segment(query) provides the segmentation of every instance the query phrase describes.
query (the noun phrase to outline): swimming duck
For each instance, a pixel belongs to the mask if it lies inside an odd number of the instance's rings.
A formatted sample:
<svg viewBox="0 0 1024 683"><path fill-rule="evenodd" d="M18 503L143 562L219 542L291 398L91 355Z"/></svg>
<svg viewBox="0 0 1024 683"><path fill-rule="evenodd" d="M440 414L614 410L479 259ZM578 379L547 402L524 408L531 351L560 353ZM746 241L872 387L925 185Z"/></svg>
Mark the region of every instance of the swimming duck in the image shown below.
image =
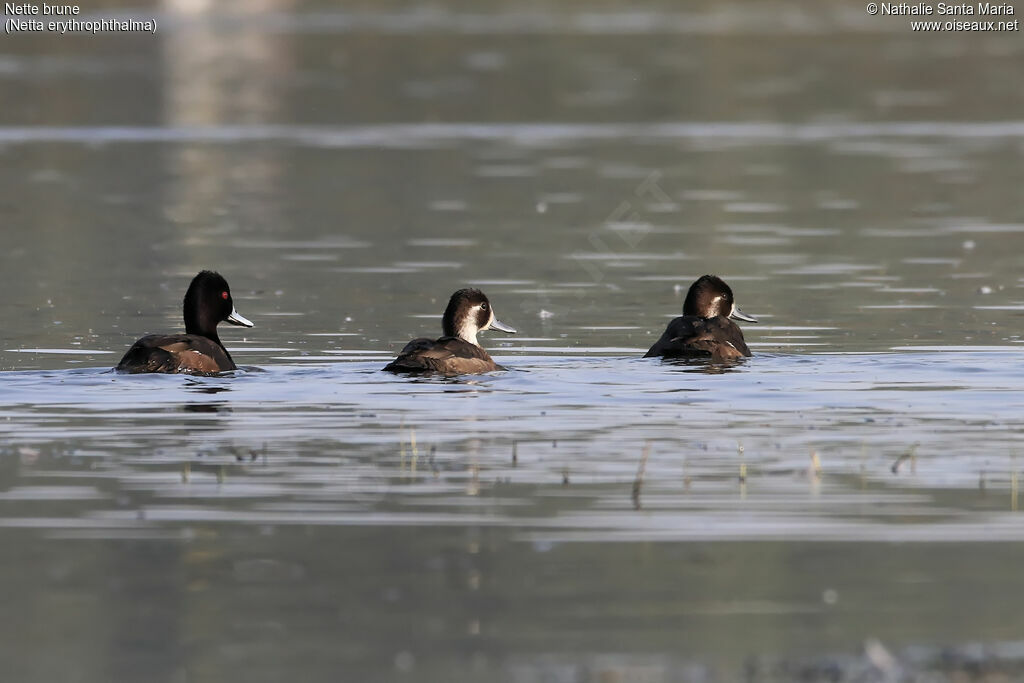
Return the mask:
<svg viewBox="0 0 1024 683"><path fill-rule="evenodd" d="M237 326L253 327L253 323L236 312L228 284L219 273L204 270L197 274L190 284L183 301L183 314L185 322L185 334L148 335L137 340L120 361L116 370L129 373L172 373L211 374L238 369L219 337L215 328L222 320Z"/></svg>
<svg viewBox="0 0 1024 683"><path fill-rule="evenodd" d="M443 336L435 340L420 338L412 340L405 346L396 359L387 365L384 370L396 373L425 374L436 373L448 376L483 373L506 369L494 362L490 355L478 344L477 333L485 330L494 329L513 334L517 331L497 319L485 294L478 289L461 289L452 294L442 319Z"/></svg>
<svg viewBox="0 0 1024 683"><path fill-rule="evenodd" d="M757 323L757 319L740 311L736 306L731 288L719 276L705 275L695 281L690 287L683 305L683 315L671 321L661 337L643 357L709 357L713 360L719 361L751 356L741 330L731 319Z"/></svg>

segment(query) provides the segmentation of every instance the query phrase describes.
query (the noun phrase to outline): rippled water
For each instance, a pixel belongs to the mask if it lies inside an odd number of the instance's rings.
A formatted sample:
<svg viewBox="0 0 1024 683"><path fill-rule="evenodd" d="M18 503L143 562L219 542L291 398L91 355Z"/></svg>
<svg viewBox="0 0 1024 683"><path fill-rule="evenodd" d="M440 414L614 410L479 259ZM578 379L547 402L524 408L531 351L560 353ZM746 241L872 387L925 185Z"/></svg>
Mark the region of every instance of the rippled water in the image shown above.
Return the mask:
<svg viewBox="0 0 1024 683"><path fill-rule="evenodd" d="M963 349L957 352L904 351L882 354L763 354L727 370L618 356L586 358L565 353L500 357L513 371L474 379L409 381L379 372L381 362L318 357L243 370L233 377L120 376L103 369L6 372L0 379L0 428L3 450L0 532L20 558L4 564L9 605L39 619L37 648L97 620L109 626L79 637L86 676L251 677L270 680L295 667L316 678L340 668L351 675L388 678L408 670L425 679L590 680L615 675L628 680L729 680L752 667L765 679L787 680L796 671L871 670L860 658L819 661L822 653L846 652L865 636L920 646L1013 638L1022 528L1017 493L1021 369L1013 368L1014 352ZM988 649L982 659L1017 670L1020 653ZM25 678L65 670L34 658L25 663ZM934 666L940 655L910 650L900 655L911 664Z"/></svg>
<svg viewBox="0 0 1024 683"><path fill-rule="evenodd" d="M121 376L103 369L4 373L4 435L26 484L9 490L11 500L49 500L64 495L88 505L69 517L8 519L5 524L96 530L146 529L149 522L197 518L271 524L466 525L513 527L521 539L623 541L722 539L953 541L1016 540L1024 531L1014 514L1013 488L1022 371L991 367L992 361L1013 361L1009 352L959 352L832 355L764 355L730 368L645 359L508 356L511 371L472 379L414 381L383 374L379 362L315 362L242 370L234 377ZM111 510L99 482L161 500L197 498L201 513L172 505ZM917 517L935 515L933 493L946 489L970 491L980 508L922 525ZM89 483L83 496L73 484L84 473Z"/></svg>
<svg viewBox="0 0 1024 683"><path fill-rule="evenodd" d="M0 354L0 588L10 616L0 622L0 653L11 681L424 680L579 681L888 680L1024 680L1019 574L1024 526L1018 498L1021 441L1024 212L1018 199L1024 136L1016 34L912 36L897 17L873 19L840 3L645 3L448 3L419 7L260 2L208 6L171 0L148 8L104 4L105 14L156 16L157 37L18 36L0 47L0 206L4 210ZM197 269L220 269L253 329L221 331L241 370L225 377L121 376L108 370L141 333L180 328L180 296ZM484 334L484 343L510 372L478 377L410 380L379 371L410 337L437 333L448 294L467 283L483 288L516 336ZM755 357L727 367L639 358L678 312L690 281L707 271L723 275L759 325L743 325Z"/></svg>

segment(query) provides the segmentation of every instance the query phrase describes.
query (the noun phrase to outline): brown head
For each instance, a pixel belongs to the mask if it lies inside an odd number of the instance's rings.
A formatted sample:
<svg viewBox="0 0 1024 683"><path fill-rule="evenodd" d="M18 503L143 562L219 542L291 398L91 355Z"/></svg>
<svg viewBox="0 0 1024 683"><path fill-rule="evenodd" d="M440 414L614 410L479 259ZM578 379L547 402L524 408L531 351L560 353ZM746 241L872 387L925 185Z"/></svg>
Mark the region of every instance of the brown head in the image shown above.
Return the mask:
<svg viewBox="0 0 1024 683"><path fill-rule="evenodd" d="M732 290L722 279L713 275L703 275L694 282L689 289L683 307L683 316L695 316L707 319L721 316L754 323L758 322L757 319L740 311L736 306Z"/></svg>
<svg viewBox="0 0 1024 683"><path fill-rule="evenodd" d="M514 334L516 330L498 320L495 316L488 299L484 293L476 289L462 289L453 293L443 316L442 324L444 337L457 337L478 346L477 333L489 329L495 329L505 332Z"/></svg>

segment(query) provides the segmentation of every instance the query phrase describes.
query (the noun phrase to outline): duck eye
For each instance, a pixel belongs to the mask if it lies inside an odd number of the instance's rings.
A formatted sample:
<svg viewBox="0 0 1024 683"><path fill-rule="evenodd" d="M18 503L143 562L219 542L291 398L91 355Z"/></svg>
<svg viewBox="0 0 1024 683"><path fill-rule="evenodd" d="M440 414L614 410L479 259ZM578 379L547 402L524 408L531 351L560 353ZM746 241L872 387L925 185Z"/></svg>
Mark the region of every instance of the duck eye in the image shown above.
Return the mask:
<svg viewBox="0 0 1024 683"><path fill-rule="evenodd" d="M226 291L222 291L221 295L222 299L227 300L229 297L229 293Z"/></svg>

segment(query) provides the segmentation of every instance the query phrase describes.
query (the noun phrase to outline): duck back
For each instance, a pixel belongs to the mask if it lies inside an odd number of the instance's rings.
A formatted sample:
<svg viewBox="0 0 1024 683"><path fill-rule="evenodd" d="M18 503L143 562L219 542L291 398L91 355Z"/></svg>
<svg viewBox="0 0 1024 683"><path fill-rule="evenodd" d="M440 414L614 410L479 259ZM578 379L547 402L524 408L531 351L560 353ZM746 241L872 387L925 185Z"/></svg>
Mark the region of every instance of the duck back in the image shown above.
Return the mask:
<svg viewBox="0 0 1024 683"><path fill-rule="evenodd" d="M238 369L233 360L224 348L215 341L203 336L191 334L176 334L172 335L147 335L135 342L120 361L116 370L129 373L171 373L212 374Z"/></svg>
<svg viewBox="0 0 1024 683"><path fill-rule="evenodd" d="M384 370L389 372L414 374L425 373L437 373L448 375L482 373L505 369L495 363L486 351L482 348L456 337L442 337L436 340L425 338L418 338L411 341L404 347L396 359L387 365Z"/></svg>
<svg viewBox="0 0 1024 683"><path fill-rule="evenodd" d="M752 356L746 344L741 329L728 318L721 316L710 318L702 318L698 316L681 316L671 321L662 336L649 350L644 357L662 356L667 357L710 357L715 360L727 360Z"/></svg>

